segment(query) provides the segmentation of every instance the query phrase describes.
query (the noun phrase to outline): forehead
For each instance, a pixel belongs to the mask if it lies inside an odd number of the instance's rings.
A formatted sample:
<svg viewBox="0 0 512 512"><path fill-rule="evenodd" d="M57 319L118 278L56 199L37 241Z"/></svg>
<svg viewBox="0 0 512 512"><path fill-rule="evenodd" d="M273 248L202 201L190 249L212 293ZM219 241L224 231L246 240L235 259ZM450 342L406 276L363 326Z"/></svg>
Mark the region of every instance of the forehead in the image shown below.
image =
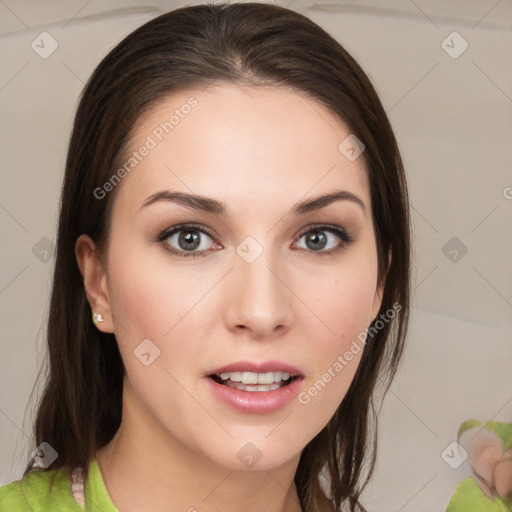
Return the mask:
<svg viewBox="0 0 512 512"><path fill-rule="evenodd" d="M162 190L175 190L214 197L227 203L229 209L243 208L250 201L266 204L292 204L302 198L341 188L348 190L362 198L370 210L369 190L365 163L362 157L350 161L338 147L350 134L349 127L319 102L299 92L282 87L240 87L233 85L215 85L207 88L182 91L163 98L141 117L132 131L125 163L129 171L119 186L119 200L126 208L139 208L147 196Z"/></svg>

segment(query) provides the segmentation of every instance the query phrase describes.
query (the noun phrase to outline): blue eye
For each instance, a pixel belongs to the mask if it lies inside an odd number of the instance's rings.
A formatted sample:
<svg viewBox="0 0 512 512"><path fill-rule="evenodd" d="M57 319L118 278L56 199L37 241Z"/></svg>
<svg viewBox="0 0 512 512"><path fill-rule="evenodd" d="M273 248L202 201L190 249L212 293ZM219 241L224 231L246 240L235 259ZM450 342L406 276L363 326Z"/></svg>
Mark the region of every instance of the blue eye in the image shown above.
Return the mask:
<svg viewBox="0 0 512 512"><path fill-rule="evenodd" d="M204 234L209 240L214 240L214 234L207 227L190 224L181 224L169 228L161 233L155 241L164 244L165 249L174 255L186 257L202 257L206 256L211 247L207 247L208 243L202 240ZM330 225L321 224L319 225L309 226L307 230L302 232L299 236L299 241L306 236L306 247L301 249L308 249L315 256L324 256L332 254L345 248L355 240L341 227ZM331 246L324 250L330 241ZM336 244L335 238L339 238L339 242ZM326 236L327 232L331 236Z"/></svg>
<svg viewBox="0 0 512 512"><path fill-rule="evenodd" d="M195 226L195 225L188 224L186 225L178 225L166 230L159 235L157 240L165 244L166 249L173 254L186 257L201 257L206 255L207 248L205 248L200 234L206 235L209 239L213 238L213 234L207 228ZM178 249L171 247L169 240L175 238L175 235L179 235L177 238ZM195 251L200 248L202 248L196 252L190 252Z"/></svg>
<svg viewBox="0 0 512 512"><path fill-rule="evenodd" d="M299 240L306 236L306 248L312 249L312 253L319 253L314 255L324 255L334 253L345 248L354 241L353 237L348 234L345 230L337 226L325 225L315 225L317 226L310 227L300 235ZM323 250L328 244L330 238L332 244L332 238L337 238L341 240L336 244L334 240L334 247L327 248L327 250ZM330 237L326 236L326 232L330 234Z"/></svg>

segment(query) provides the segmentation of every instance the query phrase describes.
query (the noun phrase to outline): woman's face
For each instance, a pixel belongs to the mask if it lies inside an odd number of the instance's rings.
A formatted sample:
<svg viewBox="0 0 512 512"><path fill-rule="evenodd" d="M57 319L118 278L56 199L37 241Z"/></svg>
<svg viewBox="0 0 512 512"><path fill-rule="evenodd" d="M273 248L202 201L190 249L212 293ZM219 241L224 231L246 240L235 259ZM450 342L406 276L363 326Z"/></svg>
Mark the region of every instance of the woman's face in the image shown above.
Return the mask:
<svg viewBox="0 0 512 512"><path fill-rule="evenodd" d="M178 444L229 469L272 469L298 456L306 444L327 424L346 394L362 354L364 332L378 312L381 300L377 288L377 257L368 181L363 158L355 158L342 142L351 133L319 103L284 88L241 88L226 85L176 94L159 103L135 126L125 171L119 173L103 282L105 297L101 330L115 333L126 369L123 422L131 422L131 429L151 431L149 442ZM299 376L283 388L250 391L256 378L265 383L280 379L279 371ZM313 198L343 191L340 199L310 203ZM235 389L242 377L247 390ZM191 225L171 233L175 225ZM225 373L214 381L212 373ZM296 208L305 201L310 207Z"/></svg>

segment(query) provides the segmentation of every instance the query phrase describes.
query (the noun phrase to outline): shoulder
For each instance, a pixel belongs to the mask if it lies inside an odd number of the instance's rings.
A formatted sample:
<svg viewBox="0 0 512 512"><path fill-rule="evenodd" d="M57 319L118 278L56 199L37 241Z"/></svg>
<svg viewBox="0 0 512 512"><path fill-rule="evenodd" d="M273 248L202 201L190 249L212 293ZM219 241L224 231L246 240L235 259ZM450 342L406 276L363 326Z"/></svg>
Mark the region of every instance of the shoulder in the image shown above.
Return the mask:
<svg viewBox="0 0 512 512"><path fill-rule="evenodd" d="M71 493L70 480L68 474L62 471L49 470L45 471L38 470L28 474L22 479L10 483L0 487L0 510L3 512L41 512L50 510L53 512L79 512L80 510Z"/></svg>
<svg viewBox="0 0 512 512"><path fill-rule="evenodd" d="M16 511L23 512L32 510L27 501L23 492L20 481L16 481L0 487L0 510L7 512Z"/></svg>

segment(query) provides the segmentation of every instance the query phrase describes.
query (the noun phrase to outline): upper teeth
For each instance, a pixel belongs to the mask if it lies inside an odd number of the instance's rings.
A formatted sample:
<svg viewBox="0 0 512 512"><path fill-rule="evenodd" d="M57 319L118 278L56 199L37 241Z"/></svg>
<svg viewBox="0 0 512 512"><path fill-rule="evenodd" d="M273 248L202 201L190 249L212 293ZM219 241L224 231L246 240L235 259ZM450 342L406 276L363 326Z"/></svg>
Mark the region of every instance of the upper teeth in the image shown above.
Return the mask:
<svg viewBox="0 0 512 512"><path fill-rule="evenodd" d="M277 383L283 380L288 380L290 377L290 373L277 371L275 372L260 373L246 372L229 372L220 374L220 379L225 380L229 379L236 382L241 382L244 384L271 384L275 382Z"/></svg>

